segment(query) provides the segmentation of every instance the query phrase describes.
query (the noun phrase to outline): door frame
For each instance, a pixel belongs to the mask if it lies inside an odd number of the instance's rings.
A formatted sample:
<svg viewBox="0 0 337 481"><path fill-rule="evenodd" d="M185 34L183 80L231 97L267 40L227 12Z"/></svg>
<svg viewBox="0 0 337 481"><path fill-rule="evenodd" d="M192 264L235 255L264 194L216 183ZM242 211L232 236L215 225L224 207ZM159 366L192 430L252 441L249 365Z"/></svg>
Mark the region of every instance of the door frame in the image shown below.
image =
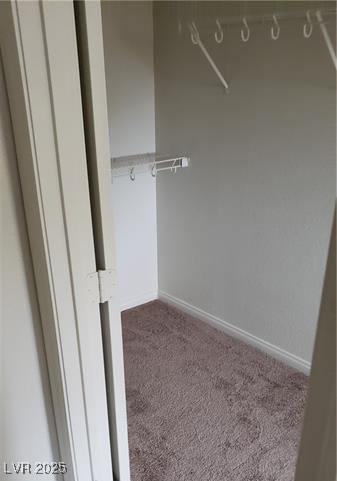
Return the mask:
<svg viewBox="0 0 337 481"><path fill-rule="evenodd" d="M75 3L75 14L77 33L84 121L88 164L93 226L97 267L101 270L111 272L114 278L110 287L110 298L101 307L102 326L105 344L104 348L111 446L114 474L119 481L130 481L130 471L127 416L121 320L119 299L117 285L115 280L116 264L111 188L111 163L105 70L102 19L101 5L100 1L83 0Z"/></svg>
<svg viewBox="0 0 337 481"><path fill-rule="evenodd" d="M299 448L296 470L295 481L336 481L336 346L336 209L335 205L326 266L315 342L308 394L305 410L301 440Z"/></svg>
<svg viewBox="0 0 337 481"><path fill-rule="evenodd" d="M87 169L73 2L23 2L15 0L0 3L0 45L14 136L18 166L43 332L51 391L61 460L67 465L66 481L113 481L110 442L99 299Z"/></svg>

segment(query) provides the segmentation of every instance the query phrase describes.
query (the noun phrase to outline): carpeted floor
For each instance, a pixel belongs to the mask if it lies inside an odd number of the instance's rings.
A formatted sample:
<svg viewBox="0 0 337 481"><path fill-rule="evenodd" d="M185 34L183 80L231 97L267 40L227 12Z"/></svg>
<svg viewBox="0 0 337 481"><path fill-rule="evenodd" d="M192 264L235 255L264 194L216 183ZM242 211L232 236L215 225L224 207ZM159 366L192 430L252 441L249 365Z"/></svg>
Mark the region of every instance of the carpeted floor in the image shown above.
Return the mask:
<svg viewBox="0 0 337 481"><path fill-rule="evenodd" d="M155 301L122 313L123 330L132 481L293 481L294 471L307 386L307 376L285 366L267 355L214 329L206 324L176 310L159 301Z"/></svg>

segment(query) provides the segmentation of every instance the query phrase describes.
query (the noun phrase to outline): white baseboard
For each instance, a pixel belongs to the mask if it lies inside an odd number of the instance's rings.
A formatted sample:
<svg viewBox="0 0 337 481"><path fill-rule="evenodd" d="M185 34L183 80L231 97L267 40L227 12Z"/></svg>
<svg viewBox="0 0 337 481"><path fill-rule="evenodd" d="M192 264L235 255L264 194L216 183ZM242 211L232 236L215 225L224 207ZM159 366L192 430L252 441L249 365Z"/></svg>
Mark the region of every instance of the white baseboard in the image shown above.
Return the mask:
<svg viewBox="0 0 337 481"><path fill-rule="evenodd" d="M264 340L253 335L248 332L233 325L188 303L160 290L158 294L159 299L207 323L216 327L224 332L249 344L269 354L273 357L298 370L306 374L309 374L311 366L309 362L298 357Z"/></svg>
<svg viewBox="0 0 337 481"><path fill-rule="evenodd" d="M144 293L143 293L137 296L130 297L126 298L120 300L120 310L122 311L141 305L154 300L158 299L158 292L159 291L156 290Z"/></svg>

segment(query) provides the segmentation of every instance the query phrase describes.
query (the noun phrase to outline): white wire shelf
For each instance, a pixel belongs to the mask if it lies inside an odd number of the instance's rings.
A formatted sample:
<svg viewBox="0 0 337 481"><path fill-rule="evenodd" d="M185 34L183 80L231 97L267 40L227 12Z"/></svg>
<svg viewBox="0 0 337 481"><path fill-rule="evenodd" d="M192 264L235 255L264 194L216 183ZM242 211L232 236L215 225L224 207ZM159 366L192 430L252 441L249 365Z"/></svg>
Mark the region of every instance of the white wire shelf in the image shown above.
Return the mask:
<svg viewBox="0 0 337 481"><path fill-rule="evenodd" d="M217 44L226 43L225 38L225 33L228 28L239 26L241 31L240 34L243 42L248 42L251 35L251 27L260 23L267 26L270 32L270 38L274 41L280 39L281 25L284 20L292 20L301 21L300 27L305 39L309 39L314 29L319 26L332 61L337 71L337 56L335 46L335 41L331 39L327 28L327 24L335 24L336 18L336 8L327 8L311 9L286 13L276 12L265 15L255 15L239 17L223 17L219 15L210 20L210 18L205 19L200 16L196 19L196 11L191 10L189 20L183 16L179 17L178 22L178 32L183 33L185 29L189 34L191 40L194 45L198 46L201 52L218 78L227 93L229 92L229 85L204 42L204 34L211 32L211 36Z"/></svg>
<svg viewBox="0 0 337 481"><path fill-rule="evenodd" d="M190 158L184 155L179 155L171 156L154 153L145 153L136 155L116 157L111 159L111 163L112 177L129 176L132 181L134 181L137 173L143 173L149 171L154 178L158 172L167 171L175 172L180 168L188 167L190 162Z"/></svg>
<svg viewBox="0 0 337 481"><path fill-rule="evenodd" d="M222 15L220 6L218 15L209 15L200 11L199 15L188 12L184 13L182 9L180 20L181 26L185 28L186 34L190 31L189 26L193 20L196 22L201 33L213 33L217 31L218 24L225 29L232 28L237 28L241 29L243 25L243 19L244 17L249 25L256 25L260 24L270 26L274 24L274 16L276 16L278 21L283 22L295 21L293 22L303 21L302 25L308 22L308 12L311 17L310 22L313 26L321 23L328 24L335 24L337 11L335 7L330 8L320 7L318 2L310 7L309 3L306 4L311 8L294 9L286 11L282 11L278 10L263 14L249 14L238 16L226 15ZM320 20L316 18L316 11L320 11L322 18Z"/></svg>

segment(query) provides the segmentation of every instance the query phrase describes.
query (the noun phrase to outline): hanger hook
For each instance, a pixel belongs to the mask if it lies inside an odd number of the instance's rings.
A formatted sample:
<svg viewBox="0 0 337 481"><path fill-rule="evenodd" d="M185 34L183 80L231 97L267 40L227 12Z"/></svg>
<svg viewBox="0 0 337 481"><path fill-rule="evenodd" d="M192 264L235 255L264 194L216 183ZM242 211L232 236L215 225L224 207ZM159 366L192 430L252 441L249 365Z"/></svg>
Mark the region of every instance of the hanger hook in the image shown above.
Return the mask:
<svg viewBox="0 0 337 481"><path fill-rule="evenodd" d="M136 176L135 175L134 168L133 166L130 170L130 174L129 174L131 181L135 181Z"/></svg>
<svg viewBox="0 0 337 481"><path fill-rule="evenodd" d="M199 32L196 25L194 21L191 24L190 31L191 29L191 40L194 45L197 45L199 42Z"/></svg>
<svg viewBox="0 0 337 481"><path fill-rule="evenodd" d="M171 172L174 173L172 172L176 173L177 169L176 163L177 161L177 159L175 159L174 158L173 163L171 167Z"/></svg>
<svg viewBox="0 0 337 481"><path fill-rule="evenodd" d="M154 163L151 169L151 173L152 177L156 177L156 164Z"/></svg>
<svg viewBox="0 0 337 481"><path fill-rule="evenodd" d="M303 33L304 37L308 39L312 35L313 29L313 24L310 15L310 10L307 10L306 15L307 21L303 26Z"/></svg>
<svg viewBox="0 0 337 481"><path fill-rule="evenodd" d="M279 38L280 32L280 26L278 22L277 18L275 14L273 14L274 25L272 26L270 32L271 30L271 37L273 40L277 40ZM275 27L275 31L274 29Z"/></svg>
<svg viewBox="0 0 337 481"><path fill-rule="evenodd" d="M245 17L244 16L242 20L245 30L242 27L241 30L241 37L242 41L246 42L249 40L250 34L250 29L248 25L247 21Z"/></svg>
<svg viewBox="0 0 337 481"><path fill-rule="evenodd" d="M223 42L224 34L223 30L221 26L221 24L218 18L217 17L216 21L217 29L214 34L215 40L218 44L219 44Z"/></svg>

